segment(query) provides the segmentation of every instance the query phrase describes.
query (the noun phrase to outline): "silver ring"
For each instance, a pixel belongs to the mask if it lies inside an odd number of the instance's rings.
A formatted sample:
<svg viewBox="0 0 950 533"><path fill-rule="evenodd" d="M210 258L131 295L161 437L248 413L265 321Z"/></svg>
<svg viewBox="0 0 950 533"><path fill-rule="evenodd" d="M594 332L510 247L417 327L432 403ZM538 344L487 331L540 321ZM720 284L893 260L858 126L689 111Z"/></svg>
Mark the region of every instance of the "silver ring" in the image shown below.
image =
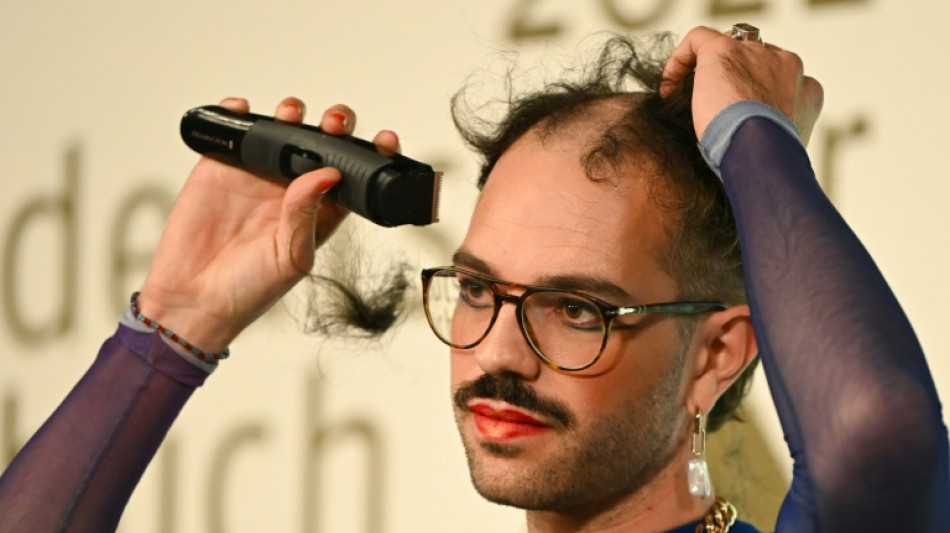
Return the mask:
<svg viewBox="0 0 950 533"><path fill-rule="evenodd" d="M731 37L739 41L746 42L752 41L762 43L764 42L760 34L760 30L756 27L746 23L737 23L731 28L730 37Z"/></svg>

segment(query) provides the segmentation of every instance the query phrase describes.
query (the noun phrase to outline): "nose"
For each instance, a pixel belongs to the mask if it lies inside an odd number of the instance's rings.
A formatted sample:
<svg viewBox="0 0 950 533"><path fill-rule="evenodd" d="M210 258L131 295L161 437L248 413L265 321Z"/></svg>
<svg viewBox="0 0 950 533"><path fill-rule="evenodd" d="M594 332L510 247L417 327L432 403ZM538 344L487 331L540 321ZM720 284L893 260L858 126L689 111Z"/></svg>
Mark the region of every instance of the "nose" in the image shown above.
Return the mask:
<svg viewBox="0 0 950 533"><path fill-rule="evenodd" d="M472 348L473 354L479 366L485 374L498 375L508 373L517 375L525 380L531 380L537 378L541 368L541 362L528 344L516 317L516 306L510 301L506 301L509 305L503 304L491 329L484 339L476 346Z"/></svg>

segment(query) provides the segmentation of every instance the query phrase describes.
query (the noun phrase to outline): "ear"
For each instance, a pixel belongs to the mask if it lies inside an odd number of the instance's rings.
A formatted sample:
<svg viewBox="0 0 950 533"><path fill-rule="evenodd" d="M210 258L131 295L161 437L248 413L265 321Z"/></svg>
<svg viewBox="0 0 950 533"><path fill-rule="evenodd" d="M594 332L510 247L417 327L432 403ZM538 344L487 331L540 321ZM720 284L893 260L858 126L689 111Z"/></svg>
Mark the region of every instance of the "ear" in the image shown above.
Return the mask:
<svg viewBox="0 0 950 533"><path fill-rule="evenodd" d="M720 312L712 313L697 325L690 346L689 367L692 371L691 383L687 383L686 407L690 413L702 412L708 414L721 394L726 391L756 357L758 350L748 305L739 305Z"/></svg>

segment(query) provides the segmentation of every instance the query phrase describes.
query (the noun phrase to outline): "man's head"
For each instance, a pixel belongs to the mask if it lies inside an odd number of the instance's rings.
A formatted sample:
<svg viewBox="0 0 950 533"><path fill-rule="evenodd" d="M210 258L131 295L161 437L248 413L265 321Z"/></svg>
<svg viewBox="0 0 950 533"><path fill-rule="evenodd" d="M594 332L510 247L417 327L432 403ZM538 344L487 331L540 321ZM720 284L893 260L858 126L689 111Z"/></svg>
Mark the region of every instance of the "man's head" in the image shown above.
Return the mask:
<svg viewBox="0 0 950 533"><path fill-rule="evenodd" d="M688 300L743 304L745 297L735 225L723 191L698 151L690 117L690 86L663 100L657 96L663 59L641 59L633 42L614 38L581 80L548 85L541 91L512 99L507 115L494 129L477 131L466 126L458 97L454 115L465 140L482 154L481 195L465 239L455 258L456 266L513 283L576 289L619 306ZM698 409L705 413L720 399L708 422L713 429L732 413L745 389L747 356L731 352L755 350L746 307L687 318L649 314L612 329L602 358L591 368L571 374L551 368L534 355L517 322L512 305L504 305L492 329L477 347L452 350L452 369L457 417L477 489L491 500L527 508L545 510L606 505L670 473L671 458L682 448L688 420ZM632 94L625 88L631 79L646 89ZM519 288L499 286L517 296Z"/></svg>

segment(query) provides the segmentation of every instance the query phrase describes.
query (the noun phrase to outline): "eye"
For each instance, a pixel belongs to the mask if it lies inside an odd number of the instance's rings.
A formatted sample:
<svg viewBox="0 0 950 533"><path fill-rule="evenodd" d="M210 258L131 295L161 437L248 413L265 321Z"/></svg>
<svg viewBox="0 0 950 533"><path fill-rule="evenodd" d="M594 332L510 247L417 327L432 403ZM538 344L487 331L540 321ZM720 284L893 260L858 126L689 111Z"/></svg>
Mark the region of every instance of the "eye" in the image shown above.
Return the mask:
<svg viewBox="0 0 950 533"><path fill-rule="evenodd" d="M494 304L494 298L491 290L486 283L473 277L459 274L458 278L459 298L468 305L475 308L481 308L492 307Z"/></svg>
<svg viewBox="0 0 950 533"><path fill-rule="evenodd" d="M599 311L592 302L573 296L565 295L561 295L553 309L555 316L557 316L561 323L570 327L578 329L600 329L602 321Z"/></svg>

